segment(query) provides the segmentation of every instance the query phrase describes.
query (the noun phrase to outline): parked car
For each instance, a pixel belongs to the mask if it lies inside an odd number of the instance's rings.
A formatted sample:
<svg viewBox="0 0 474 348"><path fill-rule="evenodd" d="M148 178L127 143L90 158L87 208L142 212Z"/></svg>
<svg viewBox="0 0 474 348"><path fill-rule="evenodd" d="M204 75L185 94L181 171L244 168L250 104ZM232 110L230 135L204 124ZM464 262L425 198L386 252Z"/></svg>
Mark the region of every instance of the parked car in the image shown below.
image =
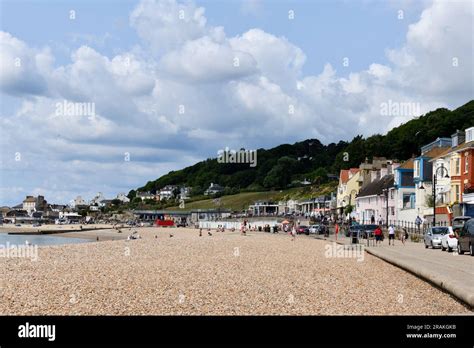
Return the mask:
<svg viewBox="0 0 474 348"><path fill-rule="evenodd" d="M358 225L353 225L346 229L345 233L346 237L353 236L353 232L358 232L359 238L367 239L368 232L369 233L373 233L378 226L379 225L373 224L366 224L368 225L356 224Z"/></svg>
<svg viewBox="0 0 474 348"><path fill-rule="evenodd" d="M456 230L457 228L461 229L467 221L471 219L471 217L467 216L460 216L453 218L452 224L453 230Z"/></svg>
<svg viewBox="0 0 474 348"><path fill-rule="evenodd" d="M463 228L459 231L458 244L457 246L458 254L462 254L466 251L468 251L472 257L473 255L474 257L474 219L471 219L464 223Z"/></svg>
<svg viewBox="0 0 474 348"><path fill-rule="evenodd" d="M304 234L309 235L309 230L308 226L300 225L302 226L299 226L297 230L297 234Z"/></svg>
<svg viewBox="0 0 474 348"><path fill-rule="evenodd" d="M379 225L372 224L370 225L364 225L364 231L362 235L363 238L366 239L368 234L371 233L373 237L375 231L378 227ZM382 237L383 239L383 236Z"/></svg>
<svg viewBox="0 0 474 348"><path fill-rule="evenodd" d="M309 233L312 234L320 234L321 226L319 225L310 225L309 229Z"/></svg>
<svg viewBox="0 0 474 348"><path fill-rule="evenodd" d="M348 237L352 235L352 232L354 232L361 228L358 226L362 226L360 225L353 225L347 228L345 228L345 236Z"/></svg>
<svg viewBox="0 0 474 348"><path fill-rule="evenodd" d="M441 247L441 239L444 235L449 233L449 227L443 226L444 227L438 226L440 227L432 227L425 233L424 238L424 242L425 248L429 248L430 247L434 248Z"/></svg>
<svg viewBox="0 0 474 348"><path fill-rule="evenodd" d="M448 250L448 252L450 252L455 249L457 249L457 247L458 241L455 233L452 227L448 227L449 232L445 234L441 237L441 250L443 251Z"/></svg>

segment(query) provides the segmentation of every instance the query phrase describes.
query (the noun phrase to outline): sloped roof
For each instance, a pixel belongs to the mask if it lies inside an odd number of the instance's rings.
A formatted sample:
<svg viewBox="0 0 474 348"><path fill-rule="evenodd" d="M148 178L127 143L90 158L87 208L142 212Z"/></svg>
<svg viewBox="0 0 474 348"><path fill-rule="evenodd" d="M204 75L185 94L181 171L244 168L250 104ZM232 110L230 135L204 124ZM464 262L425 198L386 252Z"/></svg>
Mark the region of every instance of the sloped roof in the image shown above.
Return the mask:
<svg viewBox="0 0 474 348"><path fill-rule="evenodd" d="M430 161L431 162L444 157L445 156L454 151L461 146L461 145L454 148L447 148L438 155L431 158Z"/></svg>
<svg viewBox="0 0 474 348"><path fill-rule="evenodd" d="M433 158L438 156L445 152L447 151L445 150L449 150L452 148L448 147L435 147L419 157L424 157Z"/></svg>
<svg viewBox="0 0 474 348"><path fill-rule="evenodd" d="M474 141L469 142L465 143L464 143L455 148L454 151L458 152L459 151L469 148L473 148L474 146Z"/></svg>
<svg viewBox="0 0 474 348"><path fill-rule="evenodd" d="M394 176L395 175L391 174L390 175L386 175L382 177L382 178L378 180L374 180L373 182L369 183L363 187L361 189L357 197L363 197L368 196L379 195L383 194L383 190L394 186Z"/></svg>
<svg viewBox="0 0 474 348"><path fill-rule="evenodd" d="M399 169L413 169L414 167L414 159L412 158L406 161L401 165L398 167L396 168Z"/></svg>
<svg viewBox="0 0 474 348"><path fill-rule="evenodd" d="M340 179L342 183L347 183L351 175L348 174L350 174L354 175L355 174L358 172L359 172L359 168L352 168L345 170L346 169L342 169L340 172Z"/></svg>

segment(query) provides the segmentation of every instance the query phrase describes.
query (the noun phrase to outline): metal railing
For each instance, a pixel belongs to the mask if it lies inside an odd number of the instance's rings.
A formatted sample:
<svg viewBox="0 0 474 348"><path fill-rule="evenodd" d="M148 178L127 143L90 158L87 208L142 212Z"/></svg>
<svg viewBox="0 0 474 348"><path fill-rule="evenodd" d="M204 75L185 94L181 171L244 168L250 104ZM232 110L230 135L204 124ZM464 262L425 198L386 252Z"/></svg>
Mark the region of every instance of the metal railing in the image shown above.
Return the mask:
<svg viewBox="0 0 474 348"><path fill-rule="evenodd" d="M401 230L406 229L409 235L419 235L421 236L425 234L427 230L433 226L432 223L427 222L420 224L416 224L415 222L407 221L393 220L389 220L389 225L393 225L397 230ZM435 226L449 226L449 223L445 221L437 221Z"/></svg>

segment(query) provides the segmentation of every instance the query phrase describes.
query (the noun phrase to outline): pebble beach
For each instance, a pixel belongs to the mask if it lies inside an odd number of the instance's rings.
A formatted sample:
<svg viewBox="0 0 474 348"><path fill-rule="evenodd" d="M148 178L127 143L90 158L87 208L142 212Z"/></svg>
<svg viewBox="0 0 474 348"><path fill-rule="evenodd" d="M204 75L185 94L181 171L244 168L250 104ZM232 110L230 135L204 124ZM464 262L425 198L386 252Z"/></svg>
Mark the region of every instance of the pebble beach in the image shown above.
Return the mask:
<svg viewBox="0 0 474 348"><path fill-rule="evenodd" d="M307 236L298 236L294 242L288 235L251 232L244 236L237 232L213 232L210 237L204 229L201 238L197 229L177 228L139 228L138 232L142 238L137 240L112 240L79 244L44 246L38 248L38 260L34 262L25 258L0 258L0 315L441 315L472 314L470 310L446 293L402 270L366 253L363 259L327 257L325 253L327 242Z"/></svg>

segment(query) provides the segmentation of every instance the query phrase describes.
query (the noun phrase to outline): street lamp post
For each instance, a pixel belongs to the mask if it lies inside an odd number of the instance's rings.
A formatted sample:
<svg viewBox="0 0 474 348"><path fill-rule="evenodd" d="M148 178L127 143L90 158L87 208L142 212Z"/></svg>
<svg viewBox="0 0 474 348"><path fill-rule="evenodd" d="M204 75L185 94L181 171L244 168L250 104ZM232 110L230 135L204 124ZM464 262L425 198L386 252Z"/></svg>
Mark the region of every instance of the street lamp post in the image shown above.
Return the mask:
<svg viewBox="0 0 474 348"><path fill-rule="evenodd" d="M436 188L438 171L441 170L441 175L442 175L444 170L446 170L446 174L445 178L449 178L448 171L444 166L439 166L441 167L438 167L434 174L433 179L433 193L432 191L433 197L433 227L437 226L436 225Z"/></svg>
<svg viewBox="0 0 474 348"><path fill-rule="evenodd" d="M385 198L386 208L386 223L385 221L386 228L388 228L388 224L389 210L388 200L389 194L389 189L387 188L383 190Z"/></svg>
<svg viewBox="0 0 474 348"><path fill-rule="evenodd" d="M447 168L446 168L442 165L436 169L433 175L432 195L433 197L433 227L437 226L436 225L436 188L438 172L440 171L441 176L446 169L446 173L445 178L449 178L449 174ZM424 189L423 183L422 185L421 183L420 189Z"/></svg>

